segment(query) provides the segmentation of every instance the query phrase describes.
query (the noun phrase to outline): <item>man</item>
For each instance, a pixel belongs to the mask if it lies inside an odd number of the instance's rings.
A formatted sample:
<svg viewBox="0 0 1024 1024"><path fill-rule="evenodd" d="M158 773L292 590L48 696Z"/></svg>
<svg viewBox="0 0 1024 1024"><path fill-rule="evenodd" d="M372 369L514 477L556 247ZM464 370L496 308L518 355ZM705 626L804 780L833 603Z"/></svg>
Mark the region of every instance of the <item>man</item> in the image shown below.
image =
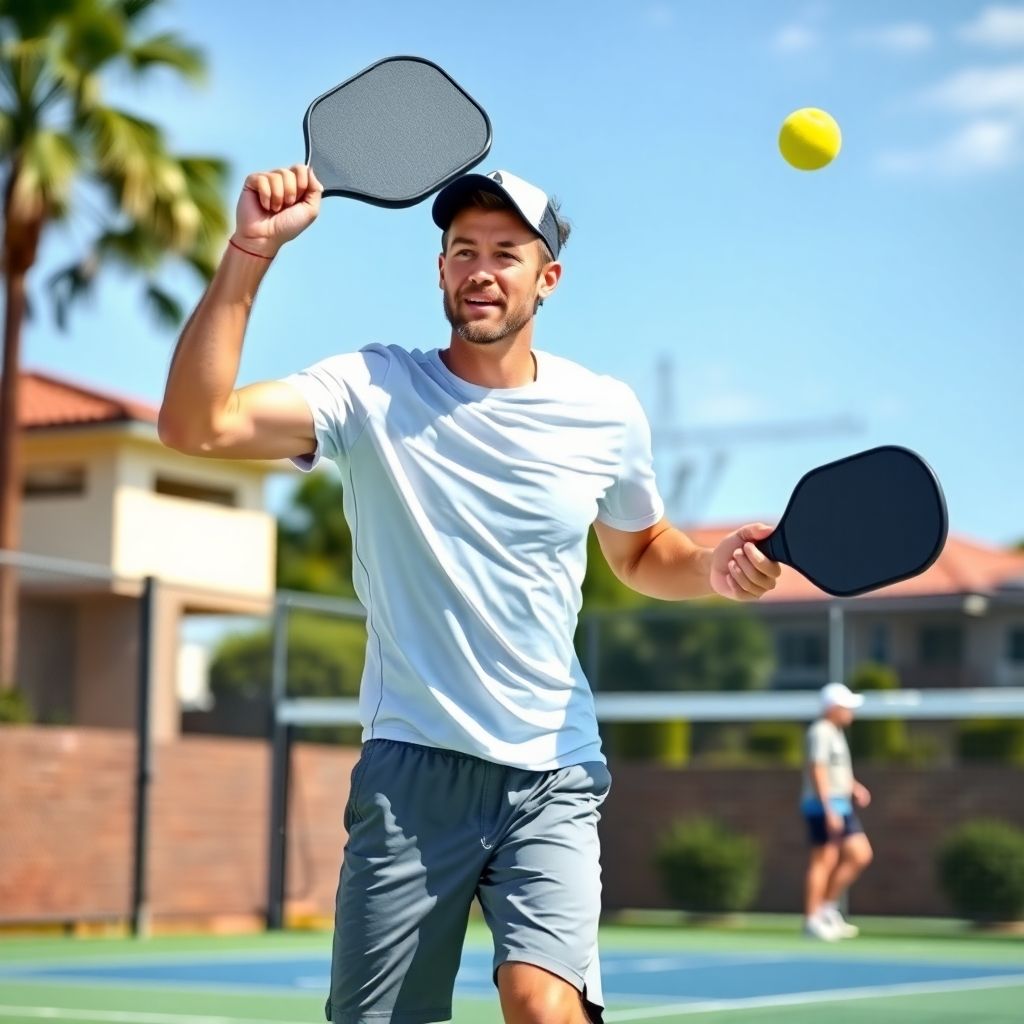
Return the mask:
<svg viewBox="0 0 1024 1024"><path fill-rule="evenodd" d="M246 323L259 284L279 248L314 222L322 187L302 165L248 176L237 207L237 226L213 282L183 332L170 369L159 425L164 443L197 456L292 459L308 470L324 457L340 466L354 549L354 586L367 611L368 645L360 697L365 739L344 816L349 835L339 886L328 1017L337 1024L394 1020L409 1024L447 1020L471 903L477 897L495 939L494 976L506 1022L572 1024L602 1019L596 942L600 897L597 821L610 781L600 748L593 699L572 647L590 527L618 578L640 592L670 601L713 594L753 600L773 588L780 569L752 544L772 531L762 524L743 527L713 549L700 548L666 521L652 472L649 428L636 397L624 384L532 347L535 313L559 284L568 226L542 190L506 172L461 177L437 194L432 215L443 232L438 279L451 332L448 348L424 352L380 345L333 357L284 380L234 387Z"/></svg>
<svg viewBox="0 0 1024 1024"><path fill-rule="evenodd" d="M822 716L807 729L806 758L801 808L807 824L811 847L806 879L804 931L808 936L825 941L856 937L859 930L844 919L839 907L841 897L873 859L872 849L855 812L855 807L867 807L871 800L870 791L854 778L849 748L843 730L853 722L855 710L863 704L864 697L854 693L842 683L832 681L821 690Z"/></svg>

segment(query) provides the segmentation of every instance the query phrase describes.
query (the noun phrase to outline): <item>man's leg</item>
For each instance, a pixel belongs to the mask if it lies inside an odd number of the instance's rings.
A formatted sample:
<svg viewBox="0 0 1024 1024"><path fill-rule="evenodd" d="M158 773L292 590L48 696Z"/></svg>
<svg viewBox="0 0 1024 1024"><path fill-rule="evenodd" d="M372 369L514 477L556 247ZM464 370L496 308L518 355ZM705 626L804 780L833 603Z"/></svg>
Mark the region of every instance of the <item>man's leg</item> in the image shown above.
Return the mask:
<svg viewBox="0 0 1024 1024"><path fill-rule="evenodd" d="M506 961L498 970L498 986L502 1010L506 1024L588 1024L589 1019L584 1011L581 993L572 985L560 977L531 964Z"/></svg>
<svg viewBox="0 0 1024 1024"><path fill-rule="evenodd" d="M822 846L815 847L811 849L806 879L805 904L805 913L808 918L815 916L827 898L829 884L839 862L839 849L835 843L830 842Z"/></svg>
<svg viewBox="0 0 1024 1024"><path fill-rule="evenodd" d="M867 837L862 831L844 837L840 845L838 861L828 880L825 892L825 901L837 904L842 895L856 880L873 860L873 850Z"/></svg>
<svg viewBox="0 0 1024 1024"><path fill-rule="evenodd" d="M504 808L493 832L493 852L482 876L478 895L495 943L494 972L505 1020L509 1024L600 1024L603 1004L597 946L601 894L598 831L599 809L610 787L610 777L603 763L588 763L548 772L505 770L502 785Z"/></svg>
<svg viewBox="0 0 1024 1024"><path fill-rule="evenodd" d="M487 853L479 845L477 822L481 795L478 762L442 751L384 740L368 742L356 767L345 817L349 834L338 893L330 994L325 1014L335 1024L400 1021L404 1024L424 1024L451 1019L452 988L460 960L470 908Z"/></svg>

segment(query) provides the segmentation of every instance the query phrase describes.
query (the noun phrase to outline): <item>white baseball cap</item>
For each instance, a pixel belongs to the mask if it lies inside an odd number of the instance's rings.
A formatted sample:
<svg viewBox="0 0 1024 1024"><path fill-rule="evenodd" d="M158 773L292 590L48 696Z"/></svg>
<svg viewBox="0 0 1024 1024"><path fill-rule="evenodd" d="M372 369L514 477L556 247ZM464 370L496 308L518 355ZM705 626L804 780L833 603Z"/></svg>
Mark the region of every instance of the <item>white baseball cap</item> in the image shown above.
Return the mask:
<svg viewBox="0 0 1024 1024"><path fill-rule="evenodd" d="M536 186L504 170L496 170L486 174L470 173L455 179L438 193L433 203L432 214L435 224L443 230L447 230L466 197L476 190L492 192L509 202L529 228L543 240L554 258L558 258L561 245L556 212L547 194Z"/></svg>
<svg viewBox="0 0 1024 1024"><path fill-rule="evenodd" d="M822 707L827 708L835 706L851 709L859 708L864 702L864 696L853 692L844 684L840 682L831 682L824 686L820 692Z"/></svg>

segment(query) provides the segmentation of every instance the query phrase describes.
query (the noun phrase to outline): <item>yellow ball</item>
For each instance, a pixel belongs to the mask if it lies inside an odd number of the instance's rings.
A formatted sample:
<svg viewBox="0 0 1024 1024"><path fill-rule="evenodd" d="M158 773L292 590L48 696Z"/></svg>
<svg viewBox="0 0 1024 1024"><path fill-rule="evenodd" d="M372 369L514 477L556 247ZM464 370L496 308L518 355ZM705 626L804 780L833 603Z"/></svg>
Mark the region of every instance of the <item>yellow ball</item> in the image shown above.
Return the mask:
<svg viewBox="0 0 1024 1024"><path fill-rule="evenodd" d="M833 160L841 148L841 133L837 122L825 111L814 108L802 108L791 113L784 121L779 134L779 148L786 161L797 169L808 171L822 168Z"/></svg>

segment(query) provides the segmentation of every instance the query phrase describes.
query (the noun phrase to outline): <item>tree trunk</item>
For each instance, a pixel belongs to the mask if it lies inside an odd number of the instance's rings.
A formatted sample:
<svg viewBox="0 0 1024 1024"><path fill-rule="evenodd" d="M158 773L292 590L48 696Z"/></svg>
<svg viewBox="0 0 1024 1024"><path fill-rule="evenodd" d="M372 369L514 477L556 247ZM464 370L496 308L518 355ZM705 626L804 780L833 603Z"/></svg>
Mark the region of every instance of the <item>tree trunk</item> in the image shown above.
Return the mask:
<svg viewBox="0 0 1024 1024"><path fill-rule="evenodd" d="M16 552L20 547L21 475L21 443L18 410L20 337L25 307L25 273L8 273L6 281L6 293L2 377L0 381L0 551ZM18 572L14 566L0 564L0 690L9 689L16 684L18 636Z"/></svg>
<svg viewBox="0 0 1024 1024"><path fill-rule="evenodd" d="M20 548L20 534L22 490L19 403L21 329L25 314L27 273L35 261L40 237L46 214L45 206L39 196L25 198L18 195L20 160L15 156L8 179L4 205L3 268L6 284L2 370L0 381L0 551L17 552ZM15 567L0 564L0 691L17 685L18 632L18 573Z"/></svg>

